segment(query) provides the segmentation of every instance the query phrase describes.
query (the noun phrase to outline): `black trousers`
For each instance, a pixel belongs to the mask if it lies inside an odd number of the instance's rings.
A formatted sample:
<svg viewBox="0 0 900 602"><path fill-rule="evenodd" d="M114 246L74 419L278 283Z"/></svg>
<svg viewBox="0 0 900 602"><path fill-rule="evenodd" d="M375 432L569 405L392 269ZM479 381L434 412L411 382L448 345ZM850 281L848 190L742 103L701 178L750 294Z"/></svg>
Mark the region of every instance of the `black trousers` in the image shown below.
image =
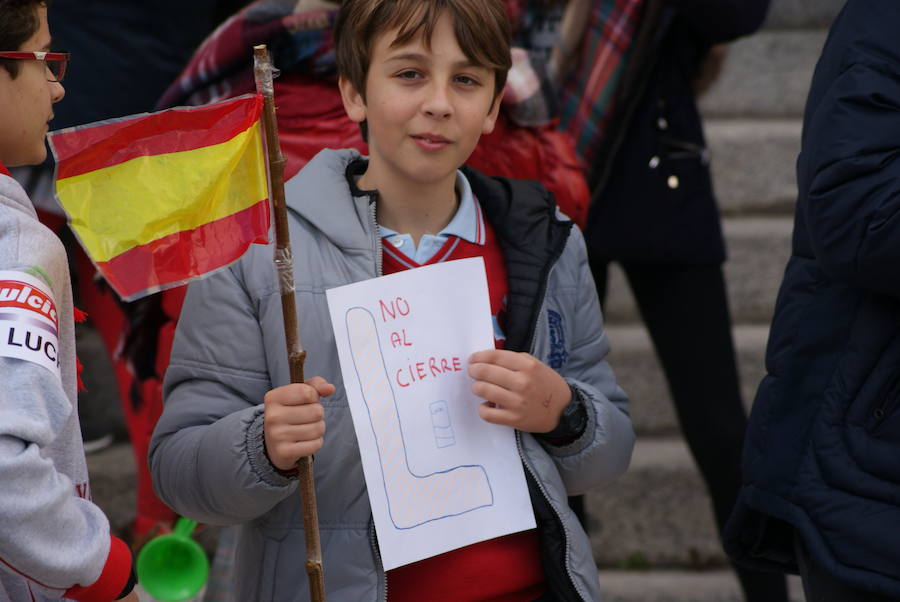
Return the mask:
<svg viewBox="0 0 900 602"><path fill-rule="evenodd" d="M720 535L734 505L741 483L741 457L747 420L741 398L724 277L719 265L642 264L623 262L622 266L656 350L668 383L683 434L709 490ZM764 573L737 568L738 576L748 602L779 602L788 600L785 578L780 574ZM609 259L590 257L591 265L601 303L605 302ZM583 501L573 503L577 513L581 507L583 524Z"/></svg>

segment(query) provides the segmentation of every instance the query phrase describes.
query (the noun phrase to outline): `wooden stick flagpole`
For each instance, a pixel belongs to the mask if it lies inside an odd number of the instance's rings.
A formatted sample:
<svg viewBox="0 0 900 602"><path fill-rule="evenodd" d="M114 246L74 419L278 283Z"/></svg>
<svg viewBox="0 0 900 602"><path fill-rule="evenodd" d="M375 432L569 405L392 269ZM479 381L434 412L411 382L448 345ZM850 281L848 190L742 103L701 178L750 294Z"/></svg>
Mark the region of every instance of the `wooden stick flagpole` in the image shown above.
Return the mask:
<svg viewBox="0 0 900 602"><path fill-rule="evenodd" d="M280 150L275 113L273 77L273 69L266 46L254 46L254 69L257 91L262 94L264 101L263 114L271 188L276 238L275 262L280 288L291 383L303 383L306 351L301 348L299 337L294 290L293 266L284 189L284 170L285 160ZM306 540L306 570L308 575L311 598L314 602L325 602L324 573L321 552L316 499L311 456L305 456L298 461L299 483Z"/></svg>

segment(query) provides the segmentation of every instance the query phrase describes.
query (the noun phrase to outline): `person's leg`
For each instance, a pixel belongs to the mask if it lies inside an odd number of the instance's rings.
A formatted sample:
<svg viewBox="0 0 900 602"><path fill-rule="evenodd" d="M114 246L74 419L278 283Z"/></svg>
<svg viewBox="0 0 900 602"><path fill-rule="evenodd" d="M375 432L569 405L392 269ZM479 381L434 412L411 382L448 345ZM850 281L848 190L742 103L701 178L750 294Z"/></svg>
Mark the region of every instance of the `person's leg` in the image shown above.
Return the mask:
<svg viewBox="0 0 900 602"><path fill-rule="evenodd" d="M741 483L741 457L747 420L741 399L724 278L721 266L657 265L625 263L624 268L642 316L652 339L667 379L682 431L709 490L720 535L732 509ZM787 600L786 584L783 575L750 571L738 568L737 572L748 602L774 602Z"/></svg>
<svg viewBox="0 0 900 602"><path fill-rule="evenodd" d="M820 567L809 555L799 535L795 534L794 545L805 595L807 602L896 602L897 598L891 598L854 589L833 578Z"/></svg>

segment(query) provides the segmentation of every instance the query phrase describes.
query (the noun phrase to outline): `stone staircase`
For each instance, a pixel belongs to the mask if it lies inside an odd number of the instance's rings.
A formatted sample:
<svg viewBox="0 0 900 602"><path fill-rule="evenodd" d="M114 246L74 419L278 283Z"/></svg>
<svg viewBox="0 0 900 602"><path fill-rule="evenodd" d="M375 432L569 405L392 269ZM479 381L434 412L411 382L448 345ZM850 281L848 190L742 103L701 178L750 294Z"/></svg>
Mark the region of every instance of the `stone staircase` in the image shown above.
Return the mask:
<svg viewBox="0 0 900 602"><path fill-rule="evenodd" d="M717 193L722 211L729 254L726 271L744 399L749 406L763 372L763 356L775 297L789 252L795 189L794 164L799 148L802 110L812 71L831 21L843 4L843 0L774 0L764 30L732 45L721 77L702 101ZM724 602L741 600L740 590L717 540L708 495L682 439L661 371L622 274L613 266L606 319L613 350L610 359L624 388L633 399L632 412L639 439L630 471L606 491L589 494L586 501L593 524L592 541L606 600L616 602ZM108 511L115 531L123 533L134 512L133 467L130 450L124 442L89 458L95 500ZM111 384L102 379L103 372L96 363L88 374L102 375L88 386L115 413L119 404ZM95 335L80 328L80 353L92 355L91 362L104 362ZM803 600L799 582L791 580L792 600ZM209 549L214 546L214 531L203 536Z"/></svg>

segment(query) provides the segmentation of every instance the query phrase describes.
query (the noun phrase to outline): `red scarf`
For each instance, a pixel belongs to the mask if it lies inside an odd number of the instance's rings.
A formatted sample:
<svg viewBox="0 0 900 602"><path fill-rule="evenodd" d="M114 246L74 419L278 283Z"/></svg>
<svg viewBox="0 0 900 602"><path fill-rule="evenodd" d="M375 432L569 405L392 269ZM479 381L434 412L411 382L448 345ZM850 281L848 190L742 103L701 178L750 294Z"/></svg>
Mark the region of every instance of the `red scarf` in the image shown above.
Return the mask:
<svg viewBox="0 0 900 602"><path fill-rule="evenodd" d="M565 84L561 97L562 107L561 128L572 136L576 144L576 150L585 162L590 165L616 110L614 99L631 51L642 13L643 0L595 0L582 38L581 49L574 70Z"/></svg>

